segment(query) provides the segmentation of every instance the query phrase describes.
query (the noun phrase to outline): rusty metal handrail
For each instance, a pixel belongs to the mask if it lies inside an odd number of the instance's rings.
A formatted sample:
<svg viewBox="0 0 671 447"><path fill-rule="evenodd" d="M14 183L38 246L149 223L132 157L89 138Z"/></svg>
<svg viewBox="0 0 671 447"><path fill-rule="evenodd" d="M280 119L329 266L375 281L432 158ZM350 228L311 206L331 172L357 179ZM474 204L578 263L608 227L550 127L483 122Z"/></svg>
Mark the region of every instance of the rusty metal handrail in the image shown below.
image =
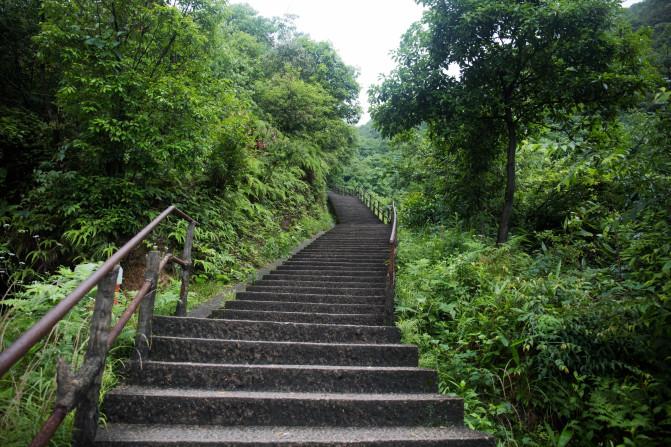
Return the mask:
<svg viewBox="0 0 671 447"><path fill-rule="evenodd" d="M396 278L396 259L398 243L397 230L397 209L393 201L391 207L392 228L389 242L390 246L390 253L388 265L387 277L386 300L387 298L386 315L387 324L392 325L394 321L395 288Z"/></svg>
<svg viewBox="0 0 671 447"><path fill-rule="evenodd" d="M172 213L174 213L188 221L193 225L198 224L195 220L172 205L167 208L104 262L99 269L92 274L64 299L55 306L35 324L25 332L6 349L0 353L0 378L40 340L49 333L54 326L92 289L99 283L104 276L108 273L149 235L153 229Z"/></svg>
<svg viewBox="0 0 671 447"><path fill-rule="evenodd" d="M33 440L29 447L43 447L47 445L58 427L73 408L78 407L74 422L73 445L79 447L90 445L95 437L98 424L98 402L103 371L108 351L136 310L140 307L135 342L137 356L140 360L148 355L155 293L161 271L172 261L182 266L180 297L176 311L176 316L184 316L186 312L189 280L191 268L191 253L196 221L172 204L161 213L110 257L71 293L24 333L0 355L0 376L4 374L59 322L92 288L98 286L91 320L89 341L83 363L75 373L61 357L57 366L57 392L53 411ZM182 259L170 254L162 257L158 251L152 251L148 254L144 283L114 326L110 328L115 285L120 262L148 236L171 212L188 221Z"/></svg>

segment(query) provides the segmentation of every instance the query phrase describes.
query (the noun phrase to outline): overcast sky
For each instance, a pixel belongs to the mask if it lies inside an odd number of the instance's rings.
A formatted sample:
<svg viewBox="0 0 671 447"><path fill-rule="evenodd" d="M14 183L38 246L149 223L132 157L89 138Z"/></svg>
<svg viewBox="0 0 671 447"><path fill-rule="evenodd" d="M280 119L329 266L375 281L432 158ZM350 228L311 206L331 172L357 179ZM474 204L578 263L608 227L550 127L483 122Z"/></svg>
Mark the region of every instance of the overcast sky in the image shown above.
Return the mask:
<svg viewBox="0 0 671 447"><path fill-rule="evenodd" d="M269 17L290 14L298 16L296 23L298 30L308 34L317 41L330 41L347 64L357 67L360 73L358 80L362 88L360 102L365 112L360 122L362 124L369 120L367 98L366 93L371 84L377 83L380 74L389 72L395 67L389 53L398 47L401 36L410 25L421 17L422 8L412 0L232 0L231 3L248 3L263 16ZM627 6L642 0L627 0L622 3Z"/></svg>

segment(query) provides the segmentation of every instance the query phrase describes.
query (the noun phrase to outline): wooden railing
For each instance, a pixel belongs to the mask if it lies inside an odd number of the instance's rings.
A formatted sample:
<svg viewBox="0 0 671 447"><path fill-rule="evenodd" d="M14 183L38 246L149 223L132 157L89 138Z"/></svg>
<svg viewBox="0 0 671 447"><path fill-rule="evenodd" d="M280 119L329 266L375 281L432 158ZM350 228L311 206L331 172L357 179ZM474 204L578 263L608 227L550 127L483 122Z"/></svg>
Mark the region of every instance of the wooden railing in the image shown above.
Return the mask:
<svg viewBox="0 0 671 447"><path fill-rule="evenodd" d="M397 233L398 229L397 218L397 209L393 200L391 205L384 206L370 193L361 188L354 188L338 185L334 185L331 189L338 194L354 196L356 197L369 208L382 223L391 225L391 230L389 242L389 257L387 263L387 271L385 293L385 324L390 325L394 325L395 308L394 310L395 298L396 270L396 260L398 241Z"/></svg>
<svg viewBox="0 0 671 447"><path fill-rule="evenodd" d="M186 316L188 287L192 264L191 254L196 221L173 205L166 209L111 256L70 294L55 306L0 354L0 378L36 344L78 303L97 285L97 289L90 328L90 335L86 353L81 367L75 373L61 357L57 362L57 390L54 410L31 443L31 447L45 446L70 411L76 408L73 437L73 445L78 447L91 445L95 437L99 419L98 404L102 376L108 351L134 313L139 308L138 322L135 339L135 358L140 361L148 356L156 289L160 273L171 261L182 266L180 297L175 312L175 316ZM144 276L144 283L114 326L110 327L115 288L120 262L134 249L164 220L172 213L189 222L186 232L182 258L154 251L148 252Z"/></svg>

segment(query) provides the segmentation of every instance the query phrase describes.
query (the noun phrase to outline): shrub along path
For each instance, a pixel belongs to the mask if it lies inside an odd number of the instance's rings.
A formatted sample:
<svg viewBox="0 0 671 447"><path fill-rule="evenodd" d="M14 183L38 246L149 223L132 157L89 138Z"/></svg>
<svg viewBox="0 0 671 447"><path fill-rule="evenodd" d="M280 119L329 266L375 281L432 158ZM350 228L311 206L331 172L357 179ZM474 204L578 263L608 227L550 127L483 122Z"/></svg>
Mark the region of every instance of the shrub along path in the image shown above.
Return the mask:
<svg viewBox="0 0 671 447"><path fill-rule="evenodd" d="M206 319L192 318L156 317L153 322L152 348L149 358L131 365L128 383L107 394L103 403L108 425L98 431L96 446L270 446L494 446L492 439L463 427L463 400L437 394L436 375L432 370L417 368L418 354L416 347L401 344L397 328L383 325L383 308L390 227L383 224L355 197L329 194L339 224L318 239Z"/></svg>

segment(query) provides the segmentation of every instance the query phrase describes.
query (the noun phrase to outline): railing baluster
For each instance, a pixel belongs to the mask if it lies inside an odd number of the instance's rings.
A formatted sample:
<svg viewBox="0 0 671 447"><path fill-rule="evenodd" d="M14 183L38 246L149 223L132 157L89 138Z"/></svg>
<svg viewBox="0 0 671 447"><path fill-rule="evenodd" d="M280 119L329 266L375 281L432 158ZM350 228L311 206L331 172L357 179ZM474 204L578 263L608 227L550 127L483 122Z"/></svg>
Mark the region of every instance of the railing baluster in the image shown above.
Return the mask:
<svg viewBox="0 0 671 447"><path fill-rule="evenodd" d="M180 296L175 315L181 317L186 316L187 310L188 291L189 285L189 280L192 268L192 261L191 256L195 227L195 223L190 222L188 226L184 246L182 259L189 264L186 266L182 266Z"/></svg>
<svg viewBox="0 0 671 447"><path fill-rule="evenodd" d="M112 271L105 276L98 286L90 328L90 335L85 359L94 359L100 365L100 369L94 377L88 390L82 394L81 400L77 407L74 424L72 445L76 447L84 447L92 445L97 431L99 416L99 407L98 403L102 378L105 366L105 360L108 349L107 341L109 334L115 288L119 265L117 265Z"/></svg>
<svg viewBox="0 0 671 447"><path fill-rule="evenodd" d="M161 261L161 254L157 251L152 251L147 254L145 274L144 275L145 280L151 282L151 287L147 295L140 304L135 342L136 358L141 364L142 360L147 358L150 346L150 340L152 332L152 325L154 302L159 275L159 269Z"/></svg>

